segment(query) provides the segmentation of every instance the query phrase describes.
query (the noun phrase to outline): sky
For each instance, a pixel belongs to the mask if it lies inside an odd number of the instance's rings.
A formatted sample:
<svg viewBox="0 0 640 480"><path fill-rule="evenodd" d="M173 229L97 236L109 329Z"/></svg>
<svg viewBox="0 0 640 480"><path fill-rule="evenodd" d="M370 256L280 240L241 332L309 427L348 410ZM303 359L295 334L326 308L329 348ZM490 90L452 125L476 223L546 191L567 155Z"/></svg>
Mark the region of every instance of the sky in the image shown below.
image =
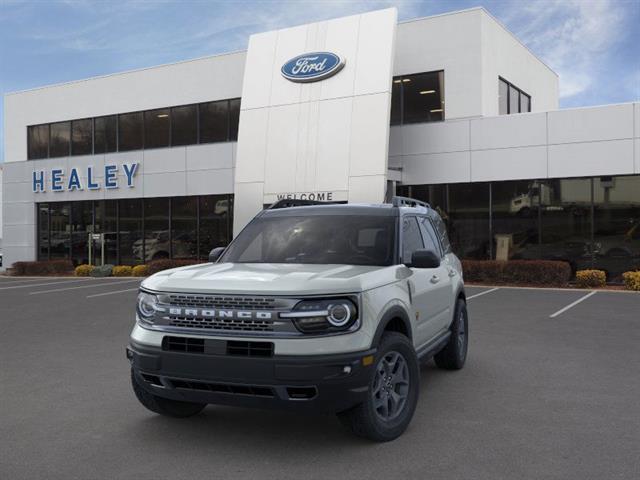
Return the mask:
<svg viewBox="0 0 640 480"><path fill-rule="evenodd" d="M20 90L221 53L246 49L250 34L393 6L397 6L400 21L482 5L560 76L560 108L636 101L640 99L640 0L428 0L376 0L220 1L186 0L181 1L57 0L22 1L0 0L0 95ZM3 114L0 108L0 144L4 145L2 132ZM1 163L4 149L0 149Z"/></svg>

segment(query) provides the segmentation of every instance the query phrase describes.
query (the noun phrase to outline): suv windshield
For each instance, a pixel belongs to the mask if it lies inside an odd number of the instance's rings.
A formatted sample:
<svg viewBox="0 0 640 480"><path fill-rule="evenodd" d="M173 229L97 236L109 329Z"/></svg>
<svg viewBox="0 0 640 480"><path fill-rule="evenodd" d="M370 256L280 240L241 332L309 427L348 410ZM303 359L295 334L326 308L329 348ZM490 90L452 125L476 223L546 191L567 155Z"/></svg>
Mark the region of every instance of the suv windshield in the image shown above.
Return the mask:
<svg viewBox="0 0 640 480"><path fill-rule="evenodd" d="M394 260L396 217L387 216L317 215L307 216L265 217L255 219L243 230L226 251L219 262L254 263L291 263L368 265L383 266L392 265Z"/></svg>

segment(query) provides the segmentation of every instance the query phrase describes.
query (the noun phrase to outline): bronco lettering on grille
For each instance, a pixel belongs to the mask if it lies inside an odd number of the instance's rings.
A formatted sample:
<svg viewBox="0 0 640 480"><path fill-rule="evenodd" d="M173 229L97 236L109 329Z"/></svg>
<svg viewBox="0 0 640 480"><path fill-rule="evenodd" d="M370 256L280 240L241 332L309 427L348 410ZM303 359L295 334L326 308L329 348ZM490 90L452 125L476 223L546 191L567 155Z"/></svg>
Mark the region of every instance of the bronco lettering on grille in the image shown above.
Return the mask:
<svg viewBox="0 0 640 480"><path fill-rule="evenodd" d="M273 312L265 311L224 310L184 308L170 307L169 310L169 314L173 316L186 317L226 318L235 319L245 319L268 320L272 319Z"/></svg>

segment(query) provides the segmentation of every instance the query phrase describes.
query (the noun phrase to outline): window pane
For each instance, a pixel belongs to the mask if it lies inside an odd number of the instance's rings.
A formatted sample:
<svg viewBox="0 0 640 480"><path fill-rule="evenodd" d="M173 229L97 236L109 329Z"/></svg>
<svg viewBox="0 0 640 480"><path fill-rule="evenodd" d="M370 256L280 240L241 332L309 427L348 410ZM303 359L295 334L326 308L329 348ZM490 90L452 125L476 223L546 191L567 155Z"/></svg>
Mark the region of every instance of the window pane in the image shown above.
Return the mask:
<svg viewBox="0 0 640 480"><path fill-rule="evenodd" d="M401 83L402 82L401 77L393 78L392 88L391 107L391 125L400 125L401 123Z"/></svg>
<svg viewBox="0 0 640 480"><path fill-rule="evenodd" d="M415 217L405 217L403 220L402 257L402 261L407 263L411 262L413 251L424 248L422 238L419 229L417 221Z"/></svg>
<svg viewBox="0 0 640 480"><path fill-rule="evenodd" d="M118 129L119 151L125 151L129 150L142 149L143 143L143 112L136 112L132 113L119 115L118 122Z"/></svg>
<svg viewBox="0 0 640 480"><path fill-rule="evenodd" d="M621 276L625 271L640 270L640 176L598 177L594 178L594 236L595 262L594 267L606 270L609 281L621 281Z"/></svg>
<svg viewBox="0 0 640 480"><path fill-rule="evenodd" d="M229 141L236 141L238 137L238 132L240 111L240 107L241 99L234 99L229 101L229 106L230 111L229 114Z"/></svg>
<svg viewBox="0 0 640 480"><path fill-rule="evenodd" d="M428 73L404 76L401 83L403 92L403 123L412 123L436 121L440 121L444 119L444 92L442 88L442 81L443 77L442 72L432 72Z"/></svg>
<svg viewBox="0 0 640 480"><path fill-rule="evenodd" d="M170 258L169 225L169 198L144 199L144 209L145 251L145 261L149 261L164 258Z"/></svg>
<svg viewBox="0 0 640 480"><path fill-rule="evenodd" d="M448 188L449 204L447 224L449 236L453 250L460 258L483 259L488 259L490 250L489 213L489 183L465 183L463 184L450 184Z"/></svg>
<svg viewBox="0 0 640 480"><path fill-rule="evenodd" d="M442 256L442 250L441 250L437 236L429 219L425 217L419 217L418 221L419 223L425 247L424 248L428 250L433 251L437 256Z"/></svg>
<svg viewBox="0 0 640 480"><path fill-rule="evenodd" d="M143 228L142 199L124 199L119 201L119 235L120 263L127 265L132 265L142 263L143 259L143 239L142 234Z"/></svg>
<svg viewBox="0 0 640 480"><path fill-rule="evenodd" d="M173 258L182 259L197 259L197 203L198 197L176 197L172 199L171 211L172 217L172 246Z"/></svg>
<svg viewBox="0 0 640 480"><path fill-rule="evenodd" d="M188 106L175 107L171 109L171 127L172 131L171 136L171 142L172 146L177 146L195 144L197 143L197 105L186 105Z"/></svg>
<svg viewBox="0 0 640 480"><path fill-rule="evenodd" d="M508 253L511 258L535 258L538 253L538 218L539 196L536 191L536 181L506 181L492 183L492 217L494 238L492 239L494 247L493 251L494 259L497 253L495 247L495 234L511 235L513 246Z"/></svg>
<svg viewBox="0 0 640 480"><path fill-rule="evenodd" d="M526 112L531 112L531 101L530 96L527 95L521 92L520 98L521 106L521 112L527 113Z"/></svg>
<svg viewBox="0 0 640 480"><path fill-rule="evenodd" d="M228 137L228 101L224 101L204 103L200 105L200 143L205 143L227 141Z"/></svg>
<svg viewBox="0 0 640 480"><path fill-rule="evenodd" d="M70 207L69 203L64 202L50 203L50 228L51 232L50 239L50 256L52 259L57 258L68 258L70 253L70 226L69 222L70 212Z"/></svg>
<svg viewBox="0 0 640 480"><path fill-rule="evenodd" d="M503 80L499 78L499 114L501 115L509 113L508 108L508 103L509 87L507 83Z"/></svg>
<svg viewBox="0 0 640 480"><path fill-rule="evenodd" d="M232 213L232 197L225 195L212 195L199 197L200 205L200 220L199 224L200 252L200 257L206 259L213 248L221 246L227 246L230 240L229 229L229 220Z"/></svg>
<svg viewBox="0 0 640 480"><path fill-rule="evenodd" d="M104 153L115 152L117 149L117 141L116 143L117 133L116 129L117 119L116 115L110 115L112 116L97 117L94 121L94 126L95 130L94 135L94 154Z"/></svg>
<svg viewBox="0 0 640 480"><path fill-rule="evenodd" d="M61 122L57 123L50 124L50 148L49 157L58 157L69 156L70 152L70 122Z"/></svg>
<svg viewBox="0 0 640 480"><path fill-rule="evenodd" d="M520 112L519 105L519 91L511 85L509 88L510 101L509 99L509 113L511 114Z"/></svg>
<svg viewBox="0 0 640 480"><path fill-rule="evenodd" d="M169 109L157 109L144 112L144 123L145 127L144 146L146 148L160 148L169 146L170 126L170 122Z"/></svg>
<svg viewBox="0 0 640 480"><path fill-rule="evenodd" d="M95 233L101 233L104 237L104 251L106 264L117 264L118 260L117 255L118 231L117 220L117 201L113 200L101 201L95 203ZM96 260L100 259L102 246L99 241L95 241L95 248Z"/></svg>
<svg viewBox="0 0 640 480"><path fill-rule="evenodd" d="M49 260L49 208L48 204L38 204L38 260Z"/></svg>
<svg viewBox="0 0 640 480"><path fill-rule="evenodd" d="M82 120L74 120L72 123L72 155L83 155L92 154L92 119L84 119Z"/></svg>
<svg viewBox="0 0 640 480"><path fill-rule="evenodd" d="M88 234L93 231L93 201L79 201L71 203L71 226L72 258L75 264L81 264L88 263ZM94 242L94 249L96 246L98 250L94 250L92 263L96 264L95 259L100 257L100 246L98 242Z"/></svg>
<svg viewBox="0 0 640 480"><path fill-rule="evenodd" d="M49 132L49 124L41 125L28 127L28 159L34 159L47 158L48 154Z"/></svg>

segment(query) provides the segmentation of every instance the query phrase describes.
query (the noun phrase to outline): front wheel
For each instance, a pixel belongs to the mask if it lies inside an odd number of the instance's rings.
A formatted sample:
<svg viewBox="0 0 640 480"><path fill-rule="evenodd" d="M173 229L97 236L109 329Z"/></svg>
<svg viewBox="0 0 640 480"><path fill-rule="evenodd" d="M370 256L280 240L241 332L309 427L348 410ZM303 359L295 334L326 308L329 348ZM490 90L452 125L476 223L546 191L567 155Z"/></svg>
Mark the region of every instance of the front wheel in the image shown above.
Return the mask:
<svg viewBox="0 0 640 480"><path fill-rule="evenodd" d="M378 442L385 442L395 439L403 433L412 419L417 403L419 391L419 364L413 345L407 337L401 334L393 332L388 332L383 335L375 360L375 370L370 381L366 401L350 410L338 414L340 421L357 435Z"/></svg>
<svg viewBox="0 0 640 480"><path fill-rule="evenodd" d="M163 398L148 392L140 385L133 369L131 369L131 380L133 389L136 396L140 403L150 411L166 416L181 418L189 417L199 413L205 408L206 404L179 401Z"/></svg>
<svg viewBox="0 0 640 480"><path fill-rule="evenodd" d="M458 370L464 367L467 355L468 343L468 315L465 301L458 298L453 321L450 329L451 335L447 344L441 351L434 356L435 363L439 368L449 370Z"/></svg>

